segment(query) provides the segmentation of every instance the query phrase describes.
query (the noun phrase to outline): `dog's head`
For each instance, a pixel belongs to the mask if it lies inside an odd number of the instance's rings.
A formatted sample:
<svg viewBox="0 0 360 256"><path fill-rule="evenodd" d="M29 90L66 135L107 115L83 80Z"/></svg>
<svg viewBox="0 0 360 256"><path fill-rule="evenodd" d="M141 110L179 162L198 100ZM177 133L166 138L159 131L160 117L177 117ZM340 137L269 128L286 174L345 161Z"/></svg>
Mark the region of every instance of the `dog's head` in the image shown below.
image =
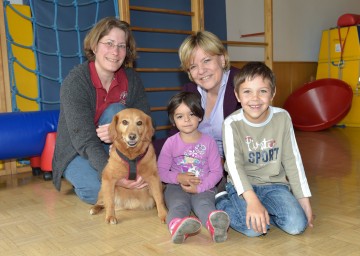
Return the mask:
<svg viewBox="0 0 360 256"><path fill-rule="evenodd" d="M131 148L146 147L151 141L155 131L153 127L151 117L146 114L142 111L138 109L132 108L128 108L121 111L115 115L109 127L109 131L110 137L114 143L115 147L119 149L119 147L128 149Z"/></svg>

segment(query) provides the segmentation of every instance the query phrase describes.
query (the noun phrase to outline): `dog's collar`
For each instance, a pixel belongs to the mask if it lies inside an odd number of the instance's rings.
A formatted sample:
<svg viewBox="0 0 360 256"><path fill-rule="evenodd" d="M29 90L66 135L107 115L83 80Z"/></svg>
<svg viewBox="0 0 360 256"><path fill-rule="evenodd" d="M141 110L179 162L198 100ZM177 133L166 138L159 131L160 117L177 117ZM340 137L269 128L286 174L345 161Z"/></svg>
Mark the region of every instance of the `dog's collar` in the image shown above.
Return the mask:
<svg viewBox="0 0 360 256"><path fill-rule="evenodd" d="M129 169L128 167L129 171L128 179L131 180L136 180L137 174L137 165L146 154L148 150L149 147L147 147L144 153L138 156L134 159L130 159L123 154L122 154L117 148L116 151L120 158L122 158L127 164L128 162Z"/></svg>

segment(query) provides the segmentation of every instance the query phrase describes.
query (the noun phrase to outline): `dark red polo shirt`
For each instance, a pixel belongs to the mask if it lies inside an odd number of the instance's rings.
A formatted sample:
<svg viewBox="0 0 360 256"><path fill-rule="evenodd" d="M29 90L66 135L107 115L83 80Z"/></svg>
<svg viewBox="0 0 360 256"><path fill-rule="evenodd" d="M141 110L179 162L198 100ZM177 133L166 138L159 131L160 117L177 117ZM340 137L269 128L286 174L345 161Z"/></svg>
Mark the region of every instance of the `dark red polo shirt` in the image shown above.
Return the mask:
<svg viewBox="0 0 360 256"><path fill-rule="evenodd" d="M94 122L97 127L98 121L103 112L110 104L115 103L120 103L125 105L127 97L128 91L128 82L127 77L123 68L121 68L116 72L113 80L111 84L108 92L103 88L102 84L95 68L95 62L89 62L89 66L91 79L94 86L96 90L96 113L94 118Z"/></svg>

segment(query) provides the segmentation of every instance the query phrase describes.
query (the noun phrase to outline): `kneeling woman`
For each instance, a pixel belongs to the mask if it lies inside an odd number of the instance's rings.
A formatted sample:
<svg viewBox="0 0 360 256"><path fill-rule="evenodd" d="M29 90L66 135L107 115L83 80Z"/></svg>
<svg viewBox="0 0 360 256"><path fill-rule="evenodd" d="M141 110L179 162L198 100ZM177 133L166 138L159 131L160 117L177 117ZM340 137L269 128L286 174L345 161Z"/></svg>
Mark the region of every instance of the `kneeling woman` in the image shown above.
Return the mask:
<svg viewBox="0 0 360 256"><path fill-rule="evenodd" d="M53 181L57 190L61 189L61 178L63 177L73 185L75 192L80 199L89 204L95 204L100 190L101 173L107 162L109 155L108 146L111 142L109 138L108 126L115 114L125 108L137 108L150 115L150 109L142 83L138 74L131 68L126 67L136 58L135 42L128 24L113 17L108 17L99 21L86 36L84 40L84 50L88 60L74 68L63 81L60 91L60 114L57 132L57 137L53 163ZM129 188L137 188L145 186L140 176L137 181L120 180L117 185Z"/></svg>

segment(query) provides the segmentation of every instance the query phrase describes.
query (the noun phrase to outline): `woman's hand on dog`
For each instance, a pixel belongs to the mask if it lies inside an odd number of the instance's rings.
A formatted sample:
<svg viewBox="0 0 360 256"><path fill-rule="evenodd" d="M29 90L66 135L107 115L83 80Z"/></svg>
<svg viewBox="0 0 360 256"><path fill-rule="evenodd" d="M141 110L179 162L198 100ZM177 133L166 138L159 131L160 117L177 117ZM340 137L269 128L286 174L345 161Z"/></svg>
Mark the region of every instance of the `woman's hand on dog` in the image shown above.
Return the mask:
<svg viewBox="0 0 360 256"><path fill-rule="evenodd" d="M148 186L148 183L145 182L141 176L138 176L136 180L129 180L125 178L123 178L117 181L116 186L120 186L129 189L140 189L145 187Z"/></svg>
<svg viewBox="0 0 360 256"><path fill-rule="evenodd" d="M112 143L112 142L109 135L109 125L111 124L104 124L106 125L101 125L96 129L97 135L100 139L102 141L106 143Z"/></svg>

